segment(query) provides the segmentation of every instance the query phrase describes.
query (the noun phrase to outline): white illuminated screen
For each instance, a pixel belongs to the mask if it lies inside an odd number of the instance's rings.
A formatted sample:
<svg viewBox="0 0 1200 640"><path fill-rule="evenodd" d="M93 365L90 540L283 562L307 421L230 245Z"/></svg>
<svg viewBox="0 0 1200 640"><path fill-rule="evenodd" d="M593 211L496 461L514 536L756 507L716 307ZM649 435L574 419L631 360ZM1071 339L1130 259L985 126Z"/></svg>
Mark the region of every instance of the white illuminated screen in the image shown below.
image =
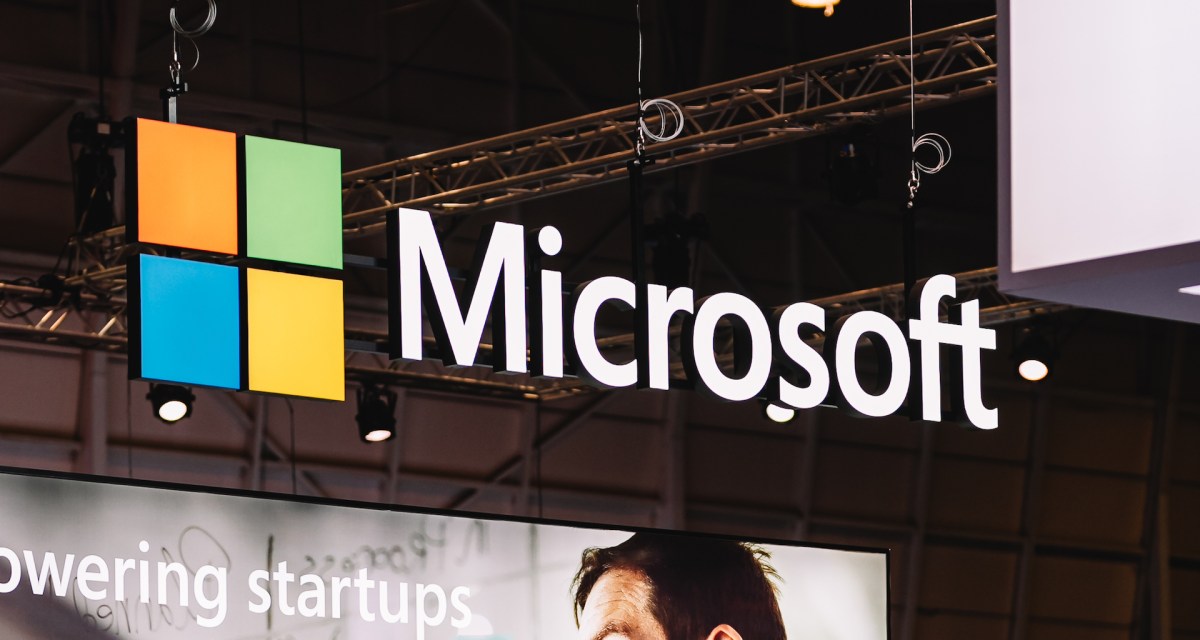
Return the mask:
<svg viewBox="0 0 1200 640"><path fill-rule="evenodd" d="M110 637L182 640L228 639L361 640L408 638L414 640L570 640L580 637L573 613L572 582L585 548L613 546L629 539L632 532L308 503L0 473L0 592L0 636L7 640L42 640L53 637L94 638L68 626L81 618ZM771 544L762 545L778 575L778 600L788 638L811 640L887 640L887 557L884 553ZM182 583L168 578L164 600L158 592L158 560L181 561L190 570ZM333 596L335 580L372 581L364 599L353 583ZM287 585L261 574L255 591L255 573L269 569L293 574ZM407 596L407 620L383 620L381 601L398 617ZM122 559L134 561L120 574L125 593L117 594L116 575ZM142 570L148 577L148 603L140 600ZM273 600L269 612L253 609L269 593ZM191 597L186 607L178 602L181 584ZM30 558L42 587L29 577ZM50 566L61 579L46 578Z"/></svg>
<svg viewBox="0 0 1200 640"><path fill-rule="evenodd" d="M1200 221L1193 197L1198 165L1194 151L1200 144L1200 123L1195 116L1200 99L1200 85L1185 75L1195 54L1195 31L1200 22L1200 1L1181 0L1009 0L1009 24L1011 111L1011 194L1012 272L1017 273L1200 241Z"/></svg>

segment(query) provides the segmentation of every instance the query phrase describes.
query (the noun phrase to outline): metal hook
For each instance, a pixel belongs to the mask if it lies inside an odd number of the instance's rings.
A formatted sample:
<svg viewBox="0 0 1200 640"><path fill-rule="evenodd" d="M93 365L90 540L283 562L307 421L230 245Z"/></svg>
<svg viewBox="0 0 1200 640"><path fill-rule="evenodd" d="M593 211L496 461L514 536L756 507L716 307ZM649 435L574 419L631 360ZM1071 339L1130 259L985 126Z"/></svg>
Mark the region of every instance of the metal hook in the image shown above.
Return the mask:
<svg viewBox="0 0 1200 640"><path fill-rule="evenodd" d="M208 8L207 16L202 24L195 29L191 30L185 29L178 21L176 15L176 8L173 4L169 11L169 21L172 28L178 34L189 38L193 38L201 36L205 34L211 29L215 22L217 15L217 6L215 0L207 0Z"/></svg>
<svg viewBox="0 0 1200 640"><path fill-rule="evenodd" d="M647 137L657 142L664 142L678 137L682 132L684 125L684 118L682 109L675 103L661 97L641 102L638 122L641 132ZM651 131L645 120L645 115L651 107L657 108L659 118L658 132ZM668 114L675 120L674 131L668 134Z"/></svg>
<svg viewBox="0 0 1200 640"><path fill-rule="evenodd" d="M921 136L914 141L912 148L914 155L914 164L917 170L930 175L937 173L950 163L951 157L951 145L945 137L937 133L930 132ZM920 146L932 146L938 155L938 162L931 166L915 161L915 153Z"/></svg>
<svg viewBox="0 0 1200 640"><path fill-rule="evenodd" d="M920 173L931 175L936 174L948 165L951 159L951 145L945 137L939 134L930 132L915 139L912 145L913 154L908 185L909 193L907 207L913 208L916 195L920 185ZM937 163L933 165L926 165L916 160L916 150L922 146L932 146L938 157Z"/></svg>
<svg viewBox="0 0 1200 640"><path fill-rule="evenodd" d="M198 46L192 38L186 37L187 42L191 44L195 53L195 57L191 65L184 72L177 56L176 61L173 63L181 68L179 69L185 73L190 73L198 67L200 56L200 52Z"/></svg>

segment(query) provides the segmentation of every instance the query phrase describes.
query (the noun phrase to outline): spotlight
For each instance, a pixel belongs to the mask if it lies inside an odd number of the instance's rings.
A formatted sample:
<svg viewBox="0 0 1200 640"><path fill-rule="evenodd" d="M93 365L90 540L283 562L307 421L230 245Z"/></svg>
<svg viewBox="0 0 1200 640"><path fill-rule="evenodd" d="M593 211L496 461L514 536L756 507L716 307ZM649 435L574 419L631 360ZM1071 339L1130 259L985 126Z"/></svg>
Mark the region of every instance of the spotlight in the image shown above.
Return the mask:
<svg viewBox="0 0 1200 640"><path fill-rule="evenodd" d="M146 397L151 402L156 416L163 422L169 424L177 422L191 415L195 396L188 388L177 385L151 383L149 392Z"/></svg>
<svg viewBox="0 0 1200 640"><path fill-rule="evenodd" d="M1024 380L1031 382L1038 382L1048 377L1057 354L1050 342L1039 329L1028 327L1022 330L1021 335L1013 352L1017 375Z"/></svg>
<svg viewBox="0 0 1200 640"><path fill-rule="evenodd" d="M370 384L365 384L357 392L358 412L355 418L359 426L360 436L363 441L369 443L384 442L394 437L396 422L394 415L396 399L396 393L378 385Z"/></svg>
<svg viewBox="0 0 1200 640"><path fill-rule="evenodd" d="M796 415L796 411L789 407L782 406L769 402L765 402L763 408L764 416L770 420L777 423L788 423L795 419Z"/></svg>

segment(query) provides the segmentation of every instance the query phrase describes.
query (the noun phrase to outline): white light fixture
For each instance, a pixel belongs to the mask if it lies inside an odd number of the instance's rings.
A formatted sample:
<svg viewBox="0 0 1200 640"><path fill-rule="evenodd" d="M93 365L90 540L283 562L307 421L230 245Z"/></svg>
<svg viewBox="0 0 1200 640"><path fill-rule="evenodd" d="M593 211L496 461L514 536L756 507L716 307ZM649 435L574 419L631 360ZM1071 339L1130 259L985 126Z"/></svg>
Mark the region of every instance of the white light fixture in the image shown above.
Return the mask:
<svg viewBox="0 0 1200 640"><path fill-rule="evenodd" d="M1021 379L1031 382L1039 382L1047 378L1057 357L1057 350L1051 342L1052 334L1050 330L1044 326L1025 327L1021 332L1013 352L1013 359L1016 363L1016 373Z"/></svg>
<svg viewBox="0 0 1200 640"><path fill-rule="evenodd" d="M186 404L181 401L173 400L165 403L159 409L158 414L161 419L167 422L175 422L181 419L186 415L188 408Z"/></svg>
<svg viewBox="0 0 1200 640"><path fill-rule="evenodd" d="M1193 285L1195 286L1184 287L1179 289L1179 292L1184 294L1200 296L1200 285Z"/></svg>
<svg viewBox="0 0 1200 640"><path fill-rule="evenodd" d="M377 443L386 441L392 438L396 432L395 408L397 397L396 393L380 385L368 383L364 383L357 392L358 410L355 419L358 425L361 439L368 443Z"/></svg>
<svg viewBox="0 0 1200 640"><path fill-rule="evenodd" d="M369 432L364 436L364 439L369 442L382 442L391 438L393 434L392 431L385 429L377 429Z"/></svg>
<svg viewBox="0 0 1200 640"><path fill-rule="evenodd" d="M163 422L168 424L177 422L189 416L196 397L186 388L178 385L162 384L151 384L147 397L151 402L156 416Z"/></svg>
<svg viewBox="0 0 1200 640"><path fill-rule="evenodd" d="M767 418L778 423L787 423L793 420L796 415L796 411L790 408L781 406L773 403L767 403L764 408L764 412Z"/></svg>
<svg viewBox="0 0 1200 640"><path fill-rule="evenodd" d="M1049 368L1046 363L1035 359L1028 359L1021 362L1018 366L1018 374L1025 380L1032 382L1042 381L1049 373Z"/></svg>
<svg viewBox="0 0 1200 640"><path fill-rule="evenodd" d="M840 3L840 0L792 0L792 4L798 7L818 9L824 9L824 15L828 17L832 16L834 12L834 6Z"/></svg>

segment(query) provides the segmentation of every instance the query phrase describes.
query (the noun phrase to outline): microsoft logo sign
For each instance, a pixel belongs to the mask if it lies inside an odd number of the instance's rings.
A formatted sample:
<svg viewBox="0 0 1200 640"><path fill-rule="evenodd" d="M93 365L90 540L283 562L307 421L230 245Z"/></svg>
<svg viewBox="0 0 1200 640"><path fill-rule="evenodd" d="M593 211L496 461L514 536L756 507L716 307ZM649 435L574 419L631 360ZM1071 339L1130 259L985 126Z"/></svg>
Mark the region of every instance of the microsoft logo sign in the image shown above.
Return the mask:
<svg viewBox="0 0 1200 640"><path fill-rule="evenodd" d="M139 248L129 263L130 378L344 401L345 388L344 359L340 150L143 119L130 123L127 150L127 242Z"/></svg>

